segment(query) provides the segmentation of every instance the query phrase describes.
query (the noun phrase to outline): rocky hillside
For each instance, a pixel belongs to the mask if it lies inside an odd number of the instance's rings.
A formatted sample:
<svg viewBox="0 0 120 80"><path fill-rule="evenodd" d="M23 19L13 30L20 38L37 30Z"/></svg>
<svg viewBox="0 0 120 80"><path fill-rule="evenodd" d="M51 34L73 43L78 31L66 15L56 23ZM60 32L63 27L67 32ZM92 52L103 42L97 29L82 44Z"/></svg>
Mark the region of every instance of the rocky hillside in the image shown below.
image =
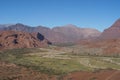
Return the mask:
<svg viewBox="0 0 120 80"><path fill-rule="evenodd" d="M48 45L48 44L52 44L46 39L45 38L42 34L38 33L31 33L16 31L1 31L0 34L0 49L6 49L21 48L29 48L40 47L44 47Z"/></svg>

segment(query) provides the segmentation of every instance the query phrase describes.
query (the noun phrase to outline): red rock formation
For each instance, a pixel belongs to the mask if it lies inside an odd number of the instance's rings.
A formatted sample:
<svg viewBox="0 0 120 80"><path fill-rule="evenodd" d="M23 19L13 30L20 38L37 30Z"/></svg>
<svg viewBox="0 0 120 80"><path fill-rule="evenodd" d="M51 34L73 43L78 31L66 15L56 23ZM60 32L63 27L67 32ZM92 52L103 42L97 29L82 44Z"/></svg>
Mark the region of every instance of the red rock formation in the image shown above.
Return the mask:
<svg viewBox="0 0 120 80"><path fill-rule="evenodd" d="M0 49L6 49L21 48L29 48L40 47L44 47L48 45L49 44L51 43L46 39L45 39L43 35L39 33L31 33L16 31L1 31L0 34Z"/></svg>

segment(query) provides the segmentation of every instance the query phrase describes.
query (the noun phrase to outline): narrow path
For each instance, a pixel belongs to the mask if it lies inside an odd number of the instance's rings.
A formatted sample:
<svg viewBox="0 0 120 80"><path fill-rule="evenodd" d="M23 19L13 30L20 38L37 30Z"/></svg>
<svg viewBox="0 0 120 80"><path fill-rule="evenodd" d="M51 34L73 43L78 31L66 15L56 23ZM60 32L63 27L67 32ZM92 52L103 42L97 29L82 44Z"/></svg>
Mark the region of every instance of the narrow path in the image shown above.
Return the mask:
<svg viewBox="0 0 120 80"><path fill-rule="evenodd" d="M104 69L106 67L97 66L93 65L90 63L90 59L88 58L82 58L82 60L81 58L79 62L81 62L79 63L83 65L94 69L95 68L100 68Z"/></svg>
<svg viewBox="0 0 120 80"><path fill-rule="evenodd" d="M120 71L115 71L115 72L105 79L105 80L109 80L118 73L120 73Z"/></svg>

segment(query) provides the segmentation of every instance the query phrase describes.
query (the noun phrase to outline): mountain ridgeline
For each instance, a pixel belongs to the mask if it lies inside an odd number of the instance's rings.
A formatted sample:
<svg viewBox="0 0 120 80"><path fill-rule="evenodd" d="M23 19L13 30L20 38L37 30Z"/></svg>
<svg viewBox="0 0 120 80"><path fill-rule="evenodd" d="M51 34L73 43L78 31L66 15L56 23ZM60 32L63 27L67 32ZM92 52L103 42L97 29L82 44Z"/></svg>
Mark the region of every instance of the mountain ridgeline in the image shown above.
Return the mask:
<svg viewBox="0 0 120 80"><path fill-rule="evenodd" d="M120 19L118 19L112 26L107 29L106 28L100 36L101 39L115 39L120 38Z"/></svg>
<svg viewBox="0 0 120 80"><path fill-rule="evenodd" d="M32 33L33 32L38 32L45 36L45 38L52 42L53 43L61 43L74 42L78 41L78 40L90 38L97 37L101 34L101 32L95 29L87 28L80 28L76 26L71 24L63 26L58 26L51 29L47 27L41 26L33 27L26 25L18 23L16 24L6 26L2 25L1 24L0 30L3 31L11 30L14 31L19 31Z"/></svg>

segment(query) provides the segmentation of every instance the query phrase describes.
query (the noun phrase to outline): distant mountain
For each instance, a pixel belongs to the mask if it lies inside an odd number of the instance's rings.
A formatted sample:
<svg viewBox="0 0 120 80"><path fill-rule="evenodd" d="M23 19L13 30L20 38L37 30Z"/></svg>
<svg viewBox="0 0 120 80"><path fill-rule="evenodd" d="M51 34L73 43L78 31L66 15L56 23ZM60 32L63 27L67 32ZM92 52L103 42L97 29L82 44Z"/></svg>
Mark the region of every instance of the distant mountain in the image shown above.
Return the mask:
<svg viewBox="0 0 120 80"><path fill-rule="evenodd" d="M120 38L120 19L119 19L116 21L115 22L112 26L105 30L103 32L100 36L101 39L113 39Z"/></svg>
<svg viewBox="0 0 120 80"><path fill-rule="evenodd" d="M92 38L93 37L97 37L102 33L98 31L99 30L88 28L80 28L74 25L70 24L69 25L61 26L59 28L59 26L52 29L54 32L58 32L65 35L67 37L72 41L77 41L81 39Z"/></svg>
<svg viewBox="0 0 120 80"><path fill-rule="evenodd" d="M7 27L13 24L0 24L0 28L3 27Z"/></svg>
<svg viewBox="0 0 120 80"><path fill-rule="evenodd" d="M83 28L81 29L84 36L84 38L95 38L100 36L101 34L101 32L95 29L89 28Z"/></svg>
<svg viewBox="0 0 120 80"><path fill-rule="evenodd" d="M7 27L4 27L3 30L9 30L20 31L29 32L33 32L34 27L31 27L20 23L16 23L18 24L11 25Z"/></svg>
<svg viewBox="0 0 120 80"><path fill-rule="evenodd" d="M2 29L11 25L13 24L0 24L0 30L4 30Z"/></svg>
<svg viewBox="0 0 120 80"><path fill-rule="evenodd" d="M19 23L16 24L12 25L11 25L7 27L3 26L4 27L0 28L0 30L4 30L2 31L6 30L21 31L28 32L32 33L30 32L39 32L45 36L45 38L49 40L54 43L62 43L71 42L75 42L81 39L89 38L93 37L97 37L102 33L100 32L99 31L95 29L85 28L80 28L76 26L71 24L63 26L59 26L55 27L52 29L42 26L33 27Z"/></svg>
<svg viewBox="0 0 120 80"><path fill-rule="evenodd" d="M49 45L50 44L52 44L46 39L45 38L42 34L38 33L30 33L18 31L1 31L0 34L0 50L3 49L7 49L22 48L28 48L41 47L45 47Z"/></svg>
<svg viewBox="0 0 120 80"><path fill-rule="evenodd" d="M37 26L39 27L34 27L33 33L34 32L40 32L42 34L49 40L53 43L59 43L57 42L61 43L62 42L63 43L68 41L65 35L62 34L58 32L55 32L49 28L41 26Z"/></svg>

